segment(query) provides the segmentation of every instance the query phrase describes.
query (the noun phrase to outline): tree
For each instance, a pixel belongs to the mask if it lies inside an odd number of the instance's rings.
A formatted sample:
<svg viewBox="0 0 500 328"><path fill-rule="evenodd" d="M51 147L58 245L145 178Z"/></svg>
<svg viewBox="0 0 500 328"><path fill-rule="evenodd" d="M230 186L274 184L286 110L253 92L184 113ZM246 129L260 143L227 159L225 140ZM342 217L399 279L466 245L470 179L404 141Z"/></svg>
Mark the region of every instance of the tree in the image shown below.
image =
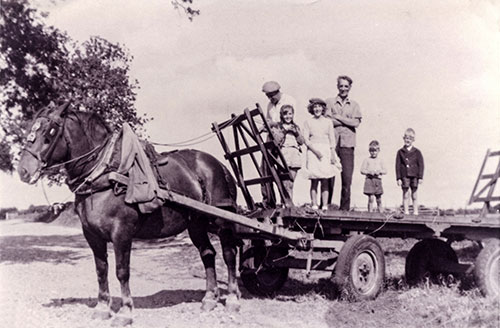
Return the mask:
<svg viewBox="0 0 500 328"><path fill-rule="evenodd" d="M78 110L98 112L113 127L118 127L127 121L132 127L141 130L148 117L138 117L134 104L139 81L129 79L129 65L133 58L126 48L118 44L114 44L100 37L93 37L82 44L76 43L65 33L54 27L44 25L43 18L47 16L30 7L27 0L3 0L1 6L0 35L0 125L2 132L0 140L0 170L11 172L13 168L12 163L16 158L24 133L24 122L30 120L36 112L52 102L56 103L69 99Z"/></svg>
<svg viewBox="0 0 500 328"><path fill-rule="evenodd" d="M178 10L179 8L183 10L187 16L190 21L192 21L194 17L199 15L201 10L197 10L192 7L191 6L193 2L193 0L171 0L173 7Z"/></svg>

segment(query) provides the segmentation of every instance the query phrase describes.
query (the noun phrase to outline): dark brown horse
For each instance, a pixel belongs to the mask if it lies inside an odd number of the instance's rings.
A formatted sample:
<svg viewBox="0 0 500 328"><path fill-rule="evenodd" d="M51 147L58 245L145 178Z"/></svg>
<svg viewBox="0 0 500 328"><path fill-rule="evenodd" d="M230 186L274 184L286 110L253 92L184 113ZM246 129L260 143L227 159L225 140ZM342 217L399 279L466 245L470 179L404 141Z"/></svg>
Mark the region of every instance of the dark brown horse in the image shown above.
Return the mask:
<svg viewBox="0 0 500 328"><path fill-rule="evenodd" d="M206 231L213 228L220 237L224 260L228 269L228 294L225 305L233 310L239 308L239 293L236 277L236 240L231 226L170 202L148 214L142 214L137 205L124 203L124 196L113 182L106 178L108 169L95 177L95 170L109 146L112 134L101 118L95 114L70 110L69 104L58 107L50 106L40 111L31 124L18 168L21 181L34 184L47 168L64 165L68 176L69 186L75 193L75 209L81 221L84 235L94 254L99 291L94 317L109 318L114 315L113 324L125 325L132 322L133 301L129 287L130 255L133 238L152 239L175 235L187 229L192 242L198 249L206 271L206 292L202 302L202 309L209 310L215 307L219 299L215 267L215 252ZM169 189L211 205L234 211L236 204L236 190L234 179L223 165L209 154L194 150L182 150L161 155L159 161L162 165L156 166L159 177ZM116 259L116 274L121 286L121 309L115 314L110 310L111 300L108 284L107 242L112 242ZM119 157L120 147L115 147L112 158Z"/></svg>

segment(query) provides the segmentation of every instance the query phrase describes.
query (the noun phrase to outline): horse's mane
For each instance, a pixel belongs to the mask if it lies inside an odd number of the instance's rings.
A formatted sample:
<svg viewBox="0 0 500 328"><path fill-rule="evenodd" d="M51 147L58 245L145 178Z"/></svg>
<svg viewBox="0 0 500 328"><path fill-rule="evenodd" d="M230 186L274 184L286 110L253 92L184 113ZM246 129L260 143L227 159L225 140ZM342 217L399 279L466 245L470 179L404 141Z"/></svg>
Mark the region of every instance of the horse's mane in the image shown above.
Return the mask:
<svg viewBox="0 0 500 328"><path fill-rule="evenodd" d="M95 140L99 140L104 138L109 135L112 131L106 122L102 118L101 116L94 112L86 112L75 110L71 110L66 114L68 118L73 114L82 126L85 131L85 133L90 139Z"/></svg>

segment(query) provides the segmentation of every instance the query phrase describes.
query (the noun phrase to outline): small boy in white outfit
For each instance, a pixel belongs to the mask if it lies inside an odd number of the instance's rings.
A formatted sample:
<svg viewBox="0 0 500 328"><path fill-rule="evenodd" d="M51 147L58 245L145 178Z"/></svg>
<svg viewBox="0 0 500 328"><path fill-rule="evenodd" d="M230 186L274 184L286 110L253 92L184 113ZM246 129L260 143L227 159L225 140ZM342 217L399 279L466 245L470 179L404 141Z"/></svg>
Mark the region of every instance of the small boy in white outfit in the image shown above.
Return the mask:
<svg viewBox="0 0 500 328"><path fill-rule="evenodd" d="M364 194L368 196L368 212L373 212L373 204L376 199L377 205L377 211L382 213L382 205L381 198L383 191L381 180L381 176L387 173L386 169L383 163L378 156L380 150L380 146L378 140L372 140L369 145L369 149L370 157L365 159L362 164L361 169L361 174L366 176L364 187Z"/></svg>

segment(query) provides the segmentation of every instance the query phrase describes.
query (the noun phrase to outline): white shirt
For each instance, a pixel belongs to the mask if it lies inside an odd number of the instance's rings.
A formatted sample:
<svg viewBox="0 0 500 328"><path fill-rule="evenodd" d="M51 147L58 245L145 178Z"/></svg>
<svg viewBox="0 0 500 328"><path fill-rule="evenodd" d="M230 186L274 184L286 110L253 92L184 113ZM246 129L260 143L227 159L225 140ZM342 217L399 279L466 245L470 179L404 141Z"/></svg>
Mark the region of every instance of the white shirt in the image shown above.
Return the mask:
<svg viewBox="0 0 500 328"><path fill-rule="evenodd" d="M283 105L289 105L293 106L295 112L296 110L296 100L292 97L286 94L282 93L280 99L276 105L271 102L268 103L267 110L266 119L276 123L280 122L280 110Z"/></svg>

